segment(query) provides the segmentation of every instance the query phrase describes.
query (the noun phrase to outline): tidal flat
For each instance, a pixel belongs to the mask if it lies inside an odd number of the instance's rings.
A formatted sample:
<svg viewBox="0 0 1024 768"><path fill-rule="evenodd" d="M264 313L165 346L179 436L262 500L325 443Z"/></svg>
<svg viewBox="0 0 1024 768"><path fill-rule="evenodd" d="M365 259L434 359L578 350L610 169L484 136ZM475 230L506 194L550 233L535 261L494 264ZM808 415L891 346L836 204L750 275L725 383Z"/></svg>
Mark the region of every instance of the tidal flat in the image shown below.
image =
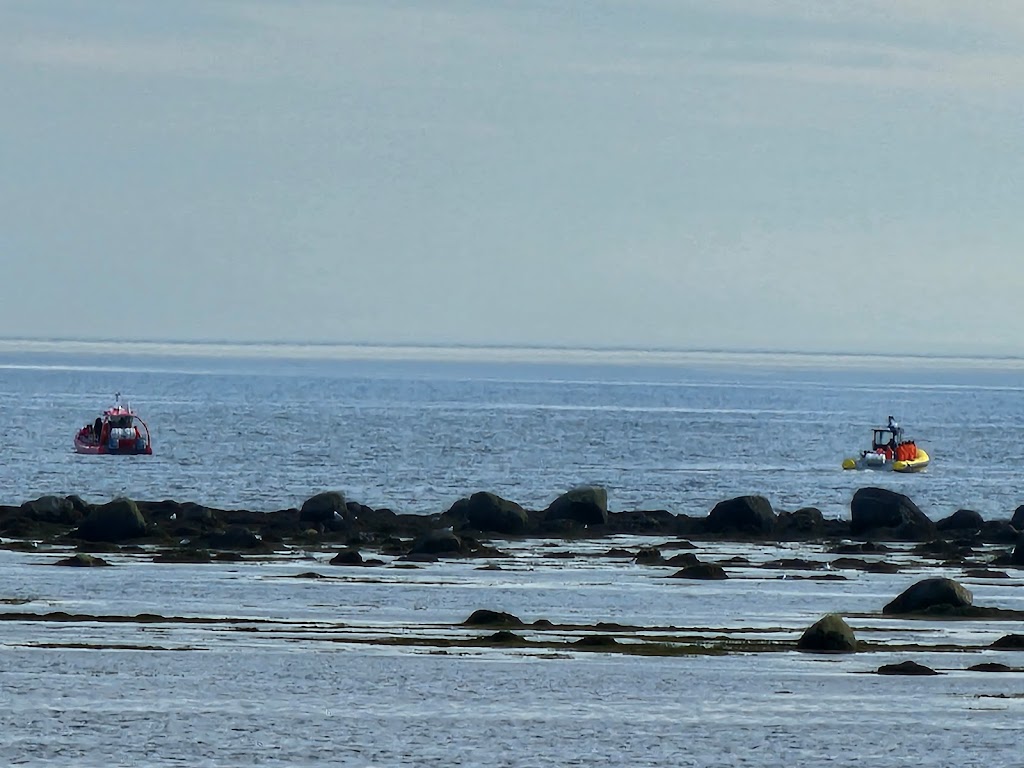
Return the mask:
<svg viewBox="0 0 1024 768"><path fill-rule="evenodd" d="M950 564L915 552L912 543L892 543L884 554L858 556L859 561L887 562L896 572L875 572L839 559L831 542L695 541L626 535L596 538L495 539L495 557L455 558L418 563L375 552L376 567L331 565L339 545L281 546L273 552L197 564L154 562L155 548L113 547L101 557L110 567L72 568L55 565L78 550L54 543L0 551L0 730L9 764L86 765L496 765L781 766L823 761L838 765L1010 765L1020 757L1016 732L1024 706L1024 653L991 645L1021 629L1024 575L1012 567L997 578L975 567L1006 549L978 546L970 563ZM935 575L954 579L973 593L974 605L1000 609L1006 618L884 615L881 608L914 583ZM858 637L856 653L826 654L797 651L796 643L809 626L829 612L842 615ZM724 568L726 580L673 579L679 567L637 562L654 549L667 558L685 551ZM933 676L876 675L880 666L914 660L939 673ZM477 610L504 613L514 622L466 623Z"/></svg>

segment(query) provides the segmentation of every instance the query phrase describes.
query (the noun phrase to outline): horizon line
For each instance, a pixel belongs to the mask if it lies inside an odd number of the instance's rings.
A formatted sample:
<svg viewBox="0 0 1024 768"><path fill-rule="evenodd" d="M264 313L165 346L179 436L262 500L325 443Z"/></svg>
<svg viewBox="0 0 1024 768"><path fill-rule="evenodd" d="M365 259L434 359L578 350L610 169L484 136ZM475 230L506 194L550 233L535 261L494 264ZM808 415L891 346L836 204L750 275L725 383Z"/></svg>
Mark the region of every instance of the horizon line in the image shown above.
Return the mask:
<svg viewBox="0 0 1024 768"><path fill-rule="evenodd" d="M607 345L603 346L590 344L580 345L567 344L447 342L411 341L403 342L389 341L259 340L144 338L7 336L0 334L0 344L91 345L113 345L136 346L156 345L189 348L214 347L230 347L242 349L265 347L282 349L291 347L323 349L339 348L438 351L577 352L603 354L700 355L736 355L747 356L768 355L789 357L834 358L874 358L886 360L910 359L939 361L946 360L1024 362L1024 355L1007 353L998 354L943 352L859 351L753 347L692 347Z"/></svg>

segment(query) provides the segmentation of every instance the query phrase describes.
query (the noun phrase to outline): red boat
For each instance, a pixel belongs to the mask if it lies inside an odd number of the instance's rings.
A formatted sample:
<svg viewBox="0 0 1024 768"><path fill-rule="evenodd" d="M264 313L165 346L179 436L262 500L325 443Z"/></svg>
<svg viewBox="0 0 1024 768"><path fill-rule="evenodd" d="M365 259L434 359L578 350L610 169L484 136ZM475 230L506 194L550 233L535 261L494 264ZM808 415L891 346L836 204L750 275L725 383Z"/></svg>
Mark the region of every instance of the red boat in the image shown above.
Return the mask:
<svg viewBox="0 0 1024 768"><path fill-rule="evenodd" d="M151 439L148 427L127 404L120 404L120 392L115 397L115 404L94 421L81 428L75 436L74 445L77 453L86 454L138 455L152 455Z"/></svg>

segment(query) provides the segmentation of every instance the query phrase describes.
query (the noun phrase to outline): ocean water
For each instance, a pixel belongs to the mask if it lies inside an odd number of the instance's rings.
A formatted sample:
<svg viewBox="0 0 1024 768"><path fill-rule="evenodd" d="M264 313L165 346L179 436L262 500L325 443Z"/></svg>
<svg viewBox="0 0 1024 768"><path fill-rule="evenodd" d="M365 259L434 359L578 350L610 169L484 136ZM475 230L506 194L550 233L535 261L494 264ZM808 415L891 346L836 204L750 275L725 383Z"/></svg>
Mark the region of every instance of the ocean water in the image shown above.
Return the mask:
<svg viewBox="0 0 1024 768"><path fill-rule="evenodd" d="M936 520L964 506L991 518L1008 518L1024 498L1016 480L1024 458L1024 365L1014 360L949 360L786 355L593 353L576 351L420 350L0 342L0 435L5 445L0 473L0 503L17 504L44 494L77 494L97 503L118 495L195 501L217 507L268 510L295 506L317 491L340 488L353 500L402 512L431 514L478 490L492 491L531 508L542 508L560 493L580 483L606 486L611 509L658 509L703 516L721 499L748 493L764 494L778 510L817 505L829 517L846 517L856 488L874 484L905 492ZM112 402L115 391L131 403L153 432L154 457L85 457L72 452L72 434ZM915 475L842 471L841 460L867 446L872 426L883 423L892 413L933 458L928 471Z"/></svg>
<svg viewBox="0 0 1024 768"><path fill-rule="evenodd" d="M36 766L509 766L717 766L872 765L880 768L1013 765L1020 763L1019 725L1024 709L1024 674L970 671L980 661L1021 667L1020 652L990 650L991 641L1018 629L1013 622L904 620L880 615L882 606L919 579L940 574L961 580L980 605L1024 611L1022 572L987 580L897 551L884 557L903 566L896 575L844 571L845 581L813 581L757 564L785 557L827 558L812 544L698 543L705 562L744 556L751 565L727 567L729 580L701 583L665 578L675 570L595 555L614 547L665 545L658 539L617 537L600 540L494 542L508 557L426 564L413 568L332 568L330 549L293 550L267 558L199 565L153 563L147 550L104 553L112 568L54 568L67 546L0 552L0 764ZM1020 502L1014 481L1022 450L1020 366L1014 361L951 361L724 354L654 355L563 351L344 349L0 342L0 427L3 431L2 502L13 505L45 493L76 493L98 502L120 494L267 510L298 504L315 491L337 487L364 503L418 513L440 512L459 497L483 488L537 508L578 482L604 484L613 509L656 508L703 515L719 500L742 493L763 493L780 509L815 504L830 516L845 516L854 489L871 483L904 490L935 518L969 505L991 518L1008 516ZM674 635L792 640L824 613L842 612L860 638L883 645L879 650L835 657L780 651L703 656L651 657L560 649L483 647L462 621L480 607L565 625L630 624L652 640ZM119 390L151 425L156 453L151 457L85 457L72 453L71 435L110 401ZM934 457L928 472L913 476L844 472L839 465L892 412ZM936 677L885 677L872 674L880 665L910 659L938 670ZM569 642L594 630L558 629L553 637ZM39 621L30 616L60 611L80 617ZM170 617L167 621L136 621L141 613ZM527 640L553 636L525 627Z"/></svg>
<svg viewBox="0 0 1024 768"><path fill-rule="evenodd" d="M144 553L106 554L113 567L86 569L52 567L67 551L0 552L4 602L0 641L0 755L8 765L85 766L509 766L788 766L808 764L896 766L1017 765L1024 687L1021 673L988 674L968 669L984 661L1019 666L1020 652L991 650L986 646L1016 626L1009 622L903 620L879 616L880 607L914 581L932 575L956 575L974 592L976 604L1024 610L1024 579L974 580L938 566L909 565L901 574L846 573L847 581L806 581L754 567L730 567L730 580L694 583L665 577L675 569L587 556L613 545L635 549L653 540L621 537L561 546L578 554L567 559L529 542L497 542L510 557L493 558L500 570L481 570L479 561L439 562L414 569L330 567L328 551L261 561L191 565L154 565ZM916 643L915 651L887 649L837 656L781 651L710 656L648 657L562 649L480 647L470 642L493 631L459 626L476 608L510 611L528 623L544 617L559 625L613 622L643 626L650 640L681 633L793 641L824 612L844 612L859 638L881 644ZM779 547L722 542L699 552L704 560L744 555L754 564L782 556L822 557L804 545ZM910 659L941 672L936 677L885 677L872 674L880 666ZM528 640L559 638L568 643L594 630L539 631L527 627L516 632ZM17 616L59 611L94 619L31 621ZM138 623L139 612L192 619Z"/></svg>

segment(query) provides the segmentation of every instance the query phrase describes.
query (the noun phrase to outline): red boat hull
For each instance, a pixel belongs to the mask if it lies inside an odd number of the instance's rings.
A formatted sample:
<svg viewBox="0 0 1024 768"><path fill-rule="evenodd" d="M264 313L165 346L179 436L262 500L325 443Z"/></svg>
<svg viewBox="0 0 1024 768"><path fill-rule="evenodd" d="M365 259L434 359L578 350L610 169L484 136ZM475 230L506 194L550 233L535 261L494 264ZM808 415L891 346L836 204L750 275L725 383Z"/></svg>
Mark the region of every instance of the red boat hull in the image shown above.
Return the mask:
<svg viewBox="0 0 1024 768"><path fill-rule="evenodd" d="M80 454L97 455L152 455L152 448L147 440L142 447L139 447L140 440L121 440L112 446L110 442L99 443L84 439L80 435L76 435L74 442L75 451Z"/></svg>

